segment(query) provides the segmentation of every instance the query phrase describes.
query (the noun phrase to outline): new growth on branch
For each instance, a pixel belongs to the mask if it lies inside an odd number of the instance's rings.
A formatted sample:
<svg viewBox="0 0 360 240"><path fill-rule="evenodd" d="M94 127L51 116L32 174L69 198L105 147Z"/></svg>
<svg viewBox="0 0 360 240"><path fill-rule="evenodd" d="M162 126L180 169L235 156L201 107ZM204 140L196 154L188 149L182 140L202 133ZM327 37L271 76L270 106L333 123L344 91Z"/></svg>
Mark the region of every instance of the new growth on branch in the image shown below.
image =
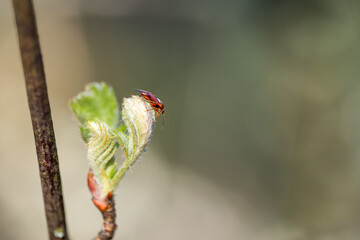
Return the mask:
<svg viewBox="0 0 360 240"><path fill-rule="evenodd" d="M116 228L115 219L115 211L113 197L113 193L121 180L132 165L136 162L148 143L156 120L159 114L164 114L164 104L154 95L147 91L141 90L141 96L134 95L128 98L123 99L121 115L115 94L112 88L105 83L92 83L87 86L85 91L78 94L75 98L70 101L70 107L80 123L80 129L82 137L87 145L88 157L90 168L88 174L88 186L92 196L92 200L95 206L102 212L104 220L103 228L99 233L97 239L112 239ZM121 165L114 156L115 153L120 147L123 151L125 159Z"/></svg>

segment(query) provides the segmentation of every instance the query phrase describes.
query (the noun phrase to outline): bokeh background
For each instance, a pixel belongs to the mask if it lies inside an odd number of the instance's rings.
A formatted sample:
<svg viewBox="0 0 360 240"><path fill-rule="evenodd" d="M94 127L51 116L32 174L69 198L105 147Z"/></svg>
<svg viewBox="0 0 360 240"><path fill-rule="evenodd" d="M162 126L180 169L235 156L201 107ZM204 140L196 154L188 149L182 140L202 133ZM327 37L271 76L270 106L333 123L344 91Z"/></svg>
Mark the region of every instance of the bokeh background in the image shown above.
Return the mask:
<svg viewBox="0 0 360 240"><path fill-rule="evenodd" d="M91 239L101 228L101 215L92 205L86 184L88 166L85 147L80 136L77 122L68 107L68 101L84 88L86 84L95 81L105 81L114 87L119 100L134 93L134 88L146 89L154 93L166 104L166 125L162 131L159 122L146 153L120 185L116 194L118 228L115 239L228 240L360 240L360 180L360 1L314 0L226 0L222 1L148 0L72 0L56 1L34 0L60 161L69 234L72 239ZM16 33L10 1L0 1L0 239L47 239L47 233L35 151Z"/></svg>

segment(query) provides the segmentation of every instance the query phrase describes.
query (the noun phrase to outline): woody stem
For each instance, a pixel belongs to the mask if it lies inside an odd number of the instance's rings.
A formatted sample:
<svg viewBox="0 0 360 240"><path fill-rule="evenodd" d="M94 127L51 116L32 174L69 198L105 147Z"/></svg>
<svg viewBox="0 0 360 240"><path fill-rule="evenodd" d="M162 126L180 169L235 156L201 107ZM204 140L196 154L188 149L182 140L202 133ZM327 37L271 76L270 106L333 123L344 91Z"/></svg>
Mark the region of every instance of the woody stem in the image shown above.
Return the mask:
<svg viewBox="0 0 360 240"><path fill-rule="evenodd" d="M111 197L108 202L107 208L103 211L102 212L104 222L103 223L103 227L101 231L100 231L95 239L96 240L109 240L113 238L116 227L117 227L115 222L116 218L115 208L115 204L112 197Z"/></svg>
<svg viewBox="0 0 360 240"><path fill-rule="evenodd" d="M43 195L46 215L49 238L50 240L61 239L68 239L66 228L61 182L56 144L48 96L45 76L35 16L32 0L13 0L13 4L18 34L21 56L25 78L25 82L35 141Z"/></svg>

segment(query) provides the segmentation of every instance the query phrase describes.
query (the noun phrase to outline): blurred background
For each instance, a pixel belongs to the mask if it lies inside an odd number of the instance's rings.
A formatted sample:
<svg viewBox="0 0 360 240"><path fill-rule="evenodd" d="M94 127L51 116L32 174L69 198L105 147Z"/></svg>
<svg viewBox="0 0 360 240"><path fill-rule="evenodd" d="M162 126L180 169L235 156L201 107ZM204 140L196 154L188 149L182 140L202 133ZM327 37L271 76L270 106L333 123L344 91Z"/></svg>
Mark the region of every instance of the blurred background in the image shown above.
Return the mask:
<svg viewBox="0 0 360 240"><path fill-rule="evenodd" d="M92 239L101 228L101 215L92 204L86 184L88 165L85 146L81 139L77 122L68 107L69 100L85 88L86 84L95 81L105 81L114 87L119 100L135 93L134 88L146 89L152 92L165 103L166 123L163 131L159 120L147 151L139 162L121 183L116 194L118 228L115 239L180 240L186 239L229 240L360 240L360 180L360 66L360 1L314 0L227 0L221 1L155 0L151 1L137 0L72 0L56 1L34 0L60 161L69 235L73 239ZM0 239L47 239L47 233L35 150L11 1L0 1L0 8Z"/></svg>

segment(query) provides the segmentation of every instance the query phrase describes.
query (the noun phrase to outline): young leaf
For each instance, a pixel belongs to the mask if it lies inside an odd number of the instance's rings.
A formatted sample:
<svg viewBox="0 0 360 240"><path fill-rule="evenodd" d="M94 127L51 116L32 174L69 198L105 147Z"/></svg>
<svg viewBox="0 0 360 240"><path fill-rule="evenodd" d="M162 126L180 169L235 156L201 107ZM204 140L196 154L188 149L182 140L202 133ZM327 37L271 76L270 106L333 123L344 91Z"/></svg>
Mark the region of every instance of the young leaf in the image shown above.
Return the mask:
<svg viewBox="0 0 360 240"><path fill-rule="evenodd" d="M81 123L81 132L84 139L87 144L88 152L88 158L90 162L90 169L88 177L89 183L89 187L94 199L99 203L105 201L109 193L113 192L130 167L134 164L144 150L150 139L154 124L156 120L155 115L155 111L148 101L142 97L134 95L128 98L123 98L122 109L122 125L118 126L120 113L114 92L109 86L104 83L93 83L88 85L85 91L81 93L70 102L70 106L74 113ZM113 155L121 145L125 158L121 166L117 166L118 162ZM97 204L97 206L102 206L105 204Z"/></svg>
<svg viewBox="0 0 360 240"><path fill-rule="evenodd" d="M120 113L116 97L112 88L105 83L92 83L87 86L85 91L79 94L73 99L71 100L69 105L77 118L81 124L81 133L83 138L87 143L90 137L89 131L86 127L86 120L90 118L96 118L106 123L111 129L115 129L119 123L119 117Z"/></svg>

